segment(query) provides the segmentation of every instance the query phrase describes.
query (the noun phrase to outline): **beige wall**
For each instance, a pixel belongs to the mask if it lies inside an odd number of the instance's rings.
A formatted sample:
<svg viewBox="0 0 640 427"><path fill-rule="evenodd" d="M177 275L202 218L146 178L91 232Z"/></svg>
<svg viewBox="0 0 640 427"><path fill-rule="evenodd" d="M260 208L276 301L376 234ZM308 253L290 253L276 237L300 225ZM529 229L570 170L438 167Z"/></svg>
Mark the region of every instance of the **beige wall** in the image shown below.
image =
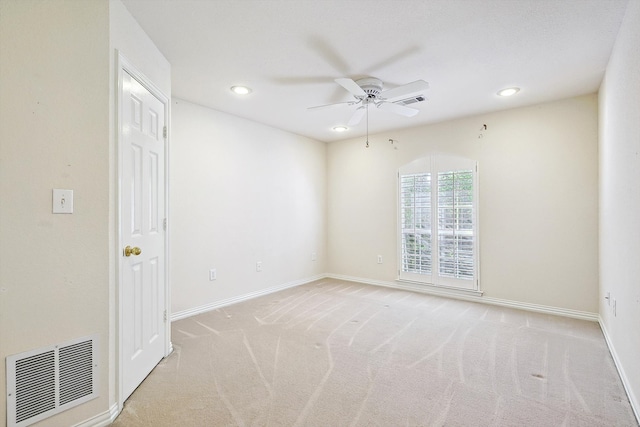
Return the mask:
<svg viewBox="0 0 640 427"><path fill-rule="evenodd" d="M330 143L328 153L328 233L329 272L338 275L392 284L397 277L396 250L396 174L400 166L431 153L450 154L475 159L479 162L480 270L481 288L489 298L595 313L598 309L597 166L597 99L594 94L560 101L370 136L370 148L365 148L365 138ZM383 264L377 264L377 255L383 255ZM484 123L488 128L479 138ZM398 141L391 145L389 138Z"/></svg>
<svg viewBox="0 0 640 427"><path fill-rule="evenodd" d="M600 91L600 296L600 309L601 323L610 343L610 347L619 367L636 414L640 411L640 285L640 105L638 98L640 89L640 1L631 0L629 4ZM608 293L612 299L610 304L605 298ZM617 304L615 314L613 307L613 298Z"/></svg>
<svg viewBox="0 0 640 427"><path fill-rule="evenodd" d="M171 196L171 258L172 312L174 316L201 309L271 288L308 280L326 272L326 144L180 100L175 98L172 104ZM209 281L210 268L217 269L217 280ZM256 272L256 261L262 261L263 272ZM316 262L310 259L314 251L317 255Z"/></svg>
<svg viewBox="0 0 640 427"><path fill-rule="evenodd" d="M91 334L98 334L100 341L99 398L48 419L40 424L72 425L94 417L105 418L116 401L115 289L116 279L115 217L116 175L114 112L116 79L115 48L119 50L170 97L169 64L118 0L87 1L63 0L53 2L2 0L0 6L0 190L0 358ZM51 192L53 188L74 189L74 214L54 216L51 211ZM6 400L3 393L0 411L2 423L6 421ZM0 383L5 385L5 372L0 371Z"/></svg>
<svg viewBox="0 0 640 427"><path fill-rule="evenodd" d="M109 398L109 223L109 10L107 1L2 1L0 5L0 358L4 362L5 356L97 333L101 342L99 374L100 397L56 416L56 425L71 425L107 410ZM74 189L74 213L70 215L52 215L52 188ZM5 393L0 402L0 420L6 421ZM0 369L0 384L5 387L5 369Z"/></svg>

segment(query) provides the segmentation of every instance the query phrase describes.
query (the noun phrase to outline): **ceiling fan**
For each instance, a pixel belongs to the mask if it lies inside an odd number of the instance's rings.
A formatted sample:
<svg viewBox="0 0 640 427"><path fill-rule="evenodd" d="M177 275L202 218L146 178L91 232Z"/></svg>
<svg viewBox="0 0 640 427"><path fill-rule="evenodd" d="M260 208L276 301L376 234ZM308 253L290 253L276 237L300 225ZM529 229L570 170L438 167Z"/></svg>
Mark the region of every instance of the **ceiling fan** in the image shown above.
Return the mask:
<svg viewBox="0 0 640 427"><path fill-rule="evenodd" d="M335 82L352 94L355 99L351 101L342 102L311 107L308 109L315 109L328 107L338 105L359 105L348 122L348 126L355 126L360 122L371 104L377 108L407 117L411 117L417 114L419 110L405 106L409 104L425 100L423 93L429 87L428 83L422 80L418 80L389 90L383 91L383 82L377 78L367 77L356 80L348 78L341 78L335 79Z"/></svg>

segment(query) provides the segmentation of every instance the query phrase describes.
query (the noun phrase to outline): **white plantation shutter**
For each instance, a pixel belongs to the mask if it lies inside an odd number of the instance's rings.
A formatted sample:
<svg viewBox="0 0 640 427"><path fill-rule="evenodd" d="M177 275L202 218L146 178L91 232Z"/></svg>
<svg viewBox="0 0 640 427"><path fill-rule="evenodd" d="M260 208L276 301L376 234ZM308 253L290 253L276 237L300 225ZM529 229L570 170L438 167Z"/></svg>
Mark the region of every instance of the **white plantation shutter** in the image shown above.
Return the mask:
<svg viewBox="0 0 640 427"><path fill-rule="evenodd" d="M433 156L412 163L401 168L399 174L399 278L444 286L472 289L478 289L477 268L477 226L476 213L477 199L475 162L470 160L441 156Z"/></svg>
<svg viewBox="0 0 640 427"><path fill-rule="evenodd" d="M431 173L401 175L400 189L401 193L401 249L402 271L409 273L415 273L425 275L432 275L432 230L431 223L432 219L431 202Z"/></svg>
<svg viewBox="0 0 640 427"><path fill-rule="evenodd" d="M474 274L473 186L473 170L465 171L450 171L438 173L438 222L439 276L444 277L473 280Z"/></svg>

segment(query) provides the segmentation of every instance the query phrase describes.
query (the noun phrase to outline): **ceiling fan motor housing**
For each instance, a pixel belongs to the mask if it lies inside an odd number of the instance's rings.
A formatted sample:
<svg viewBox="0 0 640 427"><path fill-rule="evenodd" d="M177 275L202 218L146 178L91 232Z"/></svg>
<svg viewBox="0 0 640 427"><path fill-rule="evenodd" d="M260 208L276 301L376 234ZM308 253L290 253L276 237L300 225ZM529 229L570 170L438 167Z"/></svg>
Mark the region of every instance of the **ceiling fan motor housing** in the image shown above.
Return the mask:
<svg viewBox="0 0 640 427"><path fill-rule="evenodd" d="M382 92L383 86L382 82L379 79L367 77L369 78L364 78L356 80L356 84L361 87L366 94L369 99L377 99L381 92Z"/></svg>

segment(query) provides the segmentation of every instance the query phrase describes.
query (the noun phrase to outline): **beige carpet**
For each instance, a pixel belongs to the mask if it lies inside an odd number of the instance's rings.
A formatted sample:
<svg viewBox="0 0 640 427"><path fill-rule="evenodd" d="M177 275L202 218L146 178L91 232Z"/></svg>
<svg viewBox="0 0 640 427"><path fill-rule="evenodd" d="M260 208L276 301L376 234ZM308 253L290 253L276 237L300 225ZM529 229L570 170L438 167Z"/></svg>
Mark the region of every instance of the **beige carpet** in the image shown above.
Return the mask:
<svg viewBox="0 0 640 427"><path fill-rule="evenodd" d="M114 426L546 426L636 426L637 424L601 332L596 323L435 297L421 294L326 279L172 323L173 354L160 364L127 401Z"/></svg>

